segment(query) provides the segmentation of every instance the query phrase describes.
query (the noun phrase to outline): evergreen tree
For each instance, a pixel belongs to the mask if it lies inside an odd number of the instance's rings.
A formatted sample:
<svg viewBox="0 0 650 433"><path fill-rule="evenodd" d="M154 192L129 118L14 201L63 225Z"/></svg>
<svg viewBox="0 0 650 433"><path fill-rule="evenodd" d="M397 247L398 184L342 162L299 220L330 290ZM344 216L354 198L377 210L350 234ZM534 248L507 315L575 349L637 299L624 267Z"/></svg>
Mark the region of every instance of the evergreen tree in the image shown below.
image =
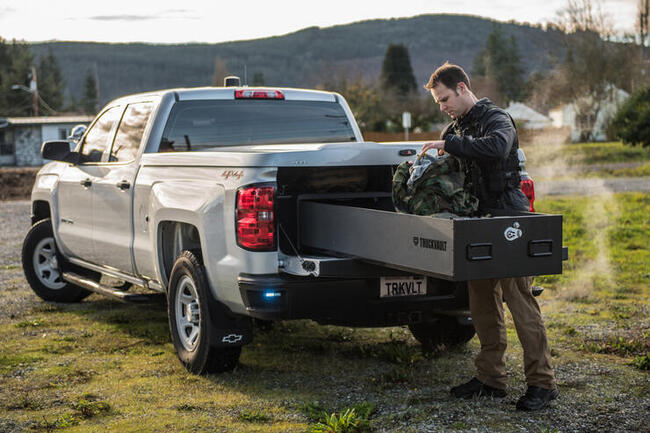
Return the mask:
<svg viewBox="0 0 650 433"><path fill-rule="evenodd" d="M29 75L34 60L27 44L15 41L8 43L0 37L0 116L28 116L33 114L32 107L32 94L23 90L16 90L12 89L12 85L18 85L29 86Z"/></svg>
<svg viewBox="0 0 650 433"><path fill-rule="evenodd" d="M83 94L82 96L81 105L85 113L93 115L97 113L98 107L98 101L97 84L94 75L90 69L88 69L86 75Z"/></svg>
<svg viewBox="0 0 650 433"><path fill-rule="evenodd" d="M390 44L387 49L383 62L380 78L381 88L390 92L394 92L401 97L406 97L409 93L417 88L408 50L403 44Z"/></svg>
<svg viewBox="0 0 650 433"><path fill-rule="evenodd" d="M261 86L265 85L264 74L261 72L257 72L253 74L252 85L255 86Z"/></svg>
<svg viewBox="0 0 650 433"><path fill-rule="evenodd" d="M38 86L39 94L44 101L54 110L58 111L62 109L64 104L64 98L63 91L65 84L56 58L50 48L47 56L41 57L38 70Z"/></svg>
<svg viewBox="0 0 650 433"><path fill-rule="evenodd" d="M524 80L523 76L524 72L519 55L516 41L513 35L509 40L505 38L499 25L495 25L492 30L487 39L484 46L474 59L473 70L473 74L477 77L486 78L495 82L498 89L503 96L506 102L522 100L524 96Z"/></svg>

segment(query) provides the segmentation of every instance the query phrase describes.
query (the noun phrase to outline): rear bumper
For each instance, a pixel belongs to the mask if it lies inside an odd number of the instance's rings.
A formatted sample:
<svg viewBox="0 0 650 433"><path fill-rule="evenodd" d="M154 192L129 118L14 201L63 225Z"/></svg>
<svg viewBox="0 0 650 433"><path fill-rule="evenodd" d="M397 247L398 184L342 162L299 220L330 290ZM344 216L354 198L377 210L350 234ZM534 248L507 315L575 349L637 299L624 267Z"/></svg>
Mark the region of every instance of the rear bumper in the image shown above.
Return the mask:
<svg viewBox="0 0 650 433"><path fill-rule="evenodd" d="M429 279L427 296L391 298L379 298L379 278L333 278L299 277L283 274L270 274L262 275L240 274L238 279L240 291L249 315L258 319L274 320L311 319L323 323L351 326L394 326L431 320L436 314L467 309L466 292L463 285L442 281L438 285L434 279Z"/></svg>

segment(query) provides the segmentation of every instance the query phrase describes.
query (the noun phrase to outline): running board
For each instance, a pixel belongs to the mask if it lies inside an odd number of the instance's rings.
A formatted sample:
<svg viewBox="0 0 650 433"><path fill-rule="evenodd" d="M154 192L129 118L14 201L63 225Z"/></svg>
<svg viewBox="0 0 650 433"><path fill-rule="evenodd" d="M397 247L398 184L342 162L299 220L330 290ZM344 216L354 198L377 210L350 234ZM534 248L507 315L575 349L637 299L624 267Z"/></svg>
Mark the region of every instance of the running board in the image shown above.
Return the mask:
<svg viewBox="0 0 650 433"><path fill-rule="evenodd" d="M89 278L70 272L64 272L62 276L63 280L88 290L116 300L128 303L159 303L164 299L164 295L160 293L145 294L129 293L110 287L101 284Z"/></svg>

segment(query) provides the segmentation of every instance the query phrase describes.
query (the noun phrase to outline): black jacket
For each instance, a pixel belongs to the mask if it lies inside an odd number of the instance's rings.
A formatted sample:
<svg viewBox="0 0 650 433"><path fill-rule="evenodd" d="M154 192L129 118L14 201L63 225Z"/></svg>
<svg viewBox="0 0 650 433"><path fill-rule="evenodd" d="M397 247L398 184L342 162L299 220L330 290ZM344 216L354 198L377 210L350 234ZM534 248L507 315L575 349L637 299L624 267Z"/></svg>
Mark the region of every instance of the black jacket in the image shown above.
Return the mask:
<svg viewBox="0 0 650 433"><path fill-rule="evenodd" d="M496 106L485 97L476 103L466 115L456 120L445 128L442 134L447 152L464 160L466 172L466 188L479 199L479 214L486 214L490 209L529 210L529 202L520 189L519 162L517 153L518 145L518 136L511 117L502 109Z"/></svg>

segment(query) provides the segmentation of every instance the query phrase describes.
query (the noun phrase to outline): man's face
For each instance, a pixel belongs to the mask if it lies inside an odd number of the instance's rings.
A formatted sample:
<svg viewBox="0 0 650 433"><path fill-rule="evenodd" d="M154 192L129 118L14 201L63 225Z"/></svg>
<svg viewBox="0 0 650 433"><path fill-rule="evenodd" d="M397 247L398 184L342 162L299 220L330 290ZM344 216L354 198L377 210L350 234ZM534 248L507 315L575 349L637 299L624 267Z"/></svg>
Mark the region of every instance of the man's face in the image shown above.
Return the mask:
<svg viewBox="0 0 650 433"><path fill-rule="evenodd" d="M450 89L442 83L440 83L433 87L430 91L434 99L439 105L441 110L447 114L453 119L460 117L465 114L467 110L465 101L460 92L455 89Z"/></svg>

